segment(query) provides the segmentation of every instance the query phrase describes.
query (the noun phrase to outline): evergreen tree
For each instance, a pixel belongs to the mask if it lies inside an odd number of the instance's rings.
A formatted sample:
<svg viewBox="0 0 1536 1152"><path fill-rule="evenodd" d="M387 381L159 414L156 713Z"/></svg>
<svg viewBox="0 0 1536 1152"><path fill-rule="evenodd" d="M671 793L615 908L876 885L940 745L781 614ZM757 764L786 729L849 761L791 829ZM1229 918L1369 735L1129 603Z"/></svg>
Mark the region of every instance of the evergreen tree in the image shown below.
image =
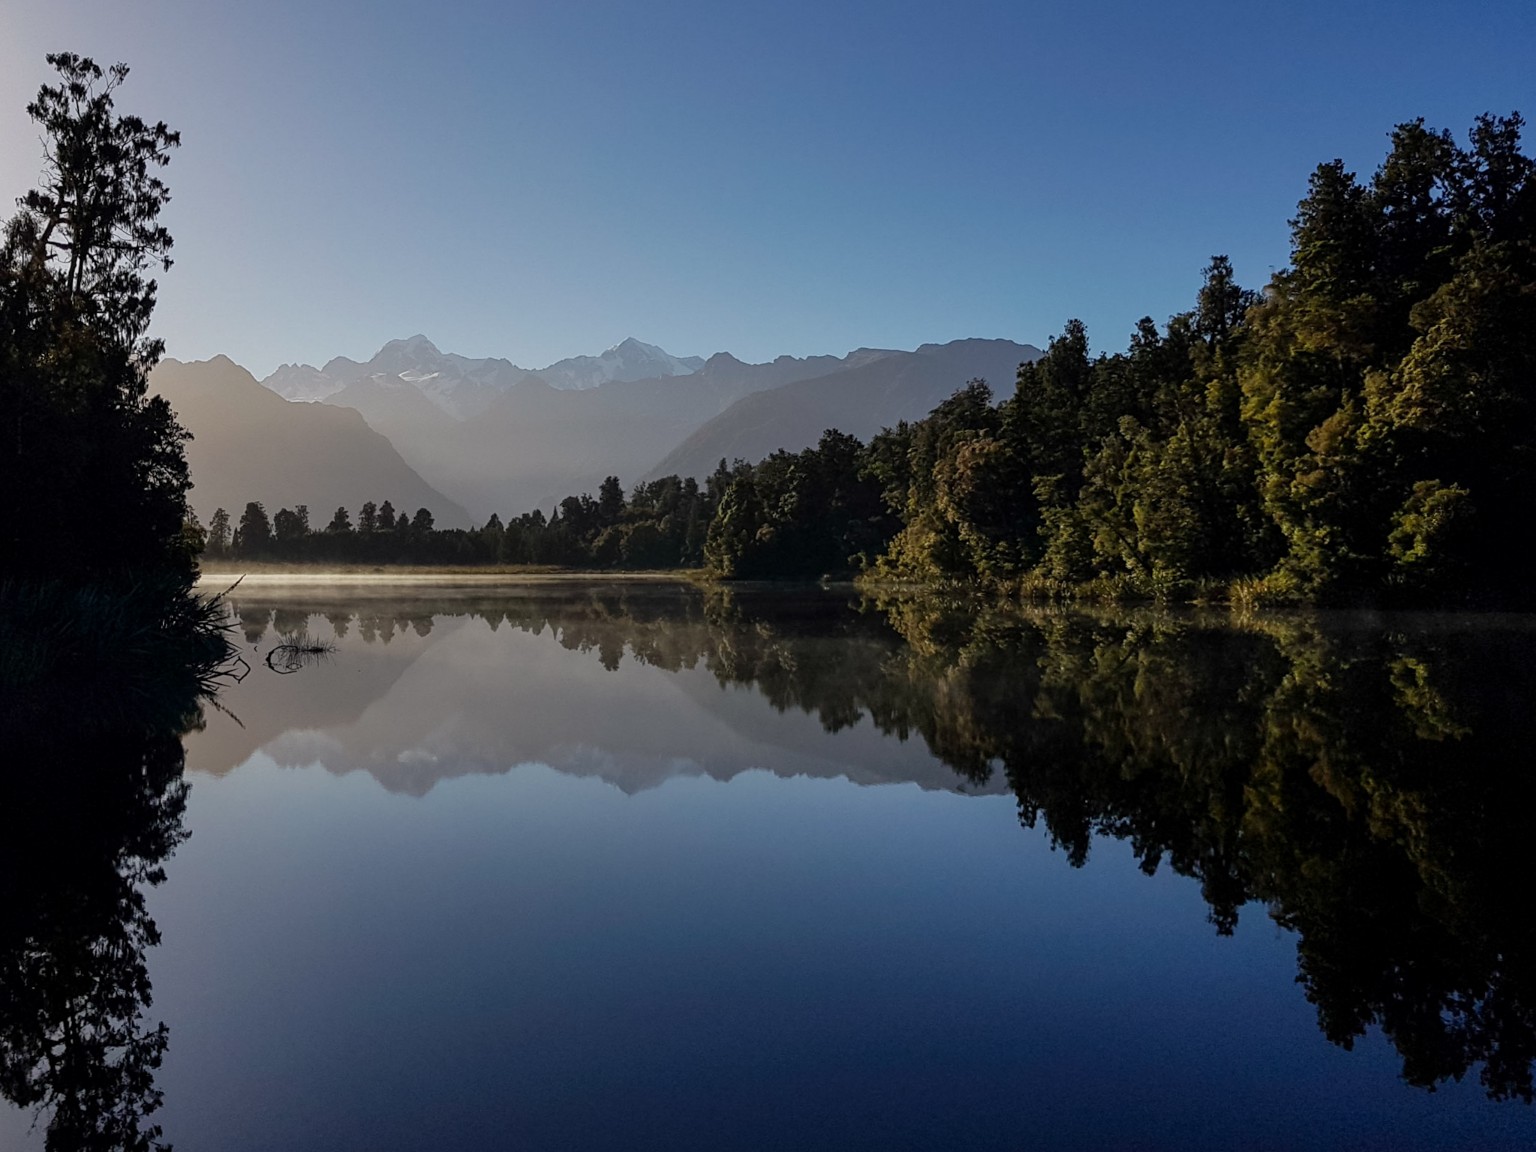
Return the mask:
<svg viewBox="0 0 1536 1152"><path fill-rule="evenodd" d="M129 72L121 63L105 71L88 58L62 52L47 57L59 76L26 108L42 138L45 159L42 185L23 196L0 241L0 427L5 430L0 458L4 567L8 573L85 575L120 568L171 572L189 582L193 566L189 540L182 532L189 480L182 445L187 436L162 398L147 396L147 374L162 354L163 343L146 335L158 288L148 271L170 268L171 237L157 219L170 194L158 174L180 137L164 125L116 113L113 99ZM73 530L87 513L98 523L92 538Z"/></svg>
<svg viewBox="0 0 1536 1152"><path fill-rule="evenodd" d="M272 525L261 502L249 502L241 516L234 540L235 551L242 556L260 556L268 551L272 542Z"/></svg>
<svg viewBox="0 0 1536 1152"><path fill-rule="evenodd" d="M600 523L605 527L617 524L623 516L625 509L625 499L622 486L617 476L608 476L600 486L597 512Z"/></svg>
<svg viewBox="0 0 1536 1152"><path fill-rule="evenodd" d="M222 507L217 509L210 521L207 537L207 551L213 556L223 556L229 551L231 540L231 522L228 512Z"/></svg>

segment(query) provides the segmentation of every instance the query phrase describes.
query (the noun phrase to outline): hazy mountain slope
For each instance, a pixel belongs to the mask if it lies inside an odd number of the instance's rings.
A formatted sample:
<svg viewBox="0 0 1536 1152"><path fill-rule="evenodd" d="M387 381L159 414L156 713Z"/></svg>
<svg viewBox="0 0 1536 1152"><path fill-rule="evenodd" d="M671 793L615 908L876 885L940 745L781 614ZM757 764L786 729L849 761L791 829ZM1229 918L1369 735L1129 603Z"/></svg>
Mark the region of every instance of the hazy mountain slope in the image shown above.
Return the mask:
<svg viewBox="0 0 1536 1152"><path fill-rule="evenodd" d="M757 461L781 448L796 451L816 443L825 429L836 428L864 439L901 420L917 420L973 377L986 379L1000 396L1012 389L1018 365L1041 355L1039 348L1009 341L972 339L922 347L914 352L896 353L830 374L802 380L745 396L698 428L685 441L648 470L647 475L708 476L721 459Z"/></svg>
<svg viewBox="0 0 1536 1152"><path fill-rule="evenodd" d="M971 377L981 374L1006 390L1020 360L1038 354L1033 348L1004 341L972 340L906 352L861 348L845 356L787 357L754 366L721 352L687 373L627 379L644 364L668 374L693 364L631 339L599 357L577 357L550 368L561 372L565 388L503 360L474 360L441 351L423 336L389 342L365 364L337 357L321 369L287 365L263 383L298 396L323 398L323 407L352 407L387 438L422 480L462 505L475 520L551 507L564 496L596 491L604 476L618 475L627 487L643 477L677 470L703 476L723 457L759 458L779 447L803 448L830 425L864 436L902 418L918 418ZM608 382L582 388L582 373L615 373Z"/></svg>
<svg viewBox="0 0 1536 1152"><path fill-rule="evenodd" d="M441 527L468 526L468 516L462 506L432 487L407 465L388 439L369 426L358 411L329 405L290 402L259 384L249 372L221 356L208 361L184 363L168 358L151 375L151 389L165 396L194 437L186 449L194 486L189 499L205 524L217 506L237 517L247 501L260 500L270 511L307 503L314 526L322 527L339 504L355 513L364 501L392 500L397 507L412 513L418 507L430 508Z"/></svg>
<svg viewBox="0 0 1536 1152"><path fill-rule="evenodd" d="M450 494L462 504L464 499L454 488L451 440L460 422L445 412L412 384L380 375L356 379L325 400L325 404L358 410L370 426L385 436L400 453L408 465L433 487Z"/></svg>
<svg viewBox="0 0 1536 1152"><path fill-rule="evenodd" d="M581 390L553 388L536 375L524 379L473 420L456 425L445 438L425 423L419 430L388 425L391 437L432 481L462 500L477 518L549 508L563 496L595 491L605 475L618 475L627 486L707 420L750 393L821 373L841 364L868 364L890 353L862 349L845 357L781 358L768 364L748 365L724 353L711 357L697 372L684 376L612 383ZM331 403L343 402L350 392L332 397Z"/></svg>

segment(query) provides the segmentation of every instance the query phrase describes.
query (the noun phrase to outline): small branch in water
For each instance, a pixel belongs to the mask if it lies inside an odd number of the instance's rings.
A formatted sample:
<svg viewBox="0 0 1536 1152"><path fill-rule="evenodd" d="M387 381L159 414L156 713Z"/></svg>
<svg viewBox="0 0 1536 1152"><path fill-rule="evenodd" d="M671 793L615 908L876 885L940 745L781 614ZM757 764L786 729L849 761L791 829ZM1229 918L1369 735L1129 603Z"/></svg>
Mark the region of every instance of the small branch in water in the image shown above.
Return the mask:
<svg viewBox="0 0 1536 1152"><path fill-rule="evenodd" d="M310 664L318 663L336 650L334 644L311 640L301 633L289 633L279 637L280 642L271 649L265 658L265 662L270 669L281 674L291 674Z"/></svg>

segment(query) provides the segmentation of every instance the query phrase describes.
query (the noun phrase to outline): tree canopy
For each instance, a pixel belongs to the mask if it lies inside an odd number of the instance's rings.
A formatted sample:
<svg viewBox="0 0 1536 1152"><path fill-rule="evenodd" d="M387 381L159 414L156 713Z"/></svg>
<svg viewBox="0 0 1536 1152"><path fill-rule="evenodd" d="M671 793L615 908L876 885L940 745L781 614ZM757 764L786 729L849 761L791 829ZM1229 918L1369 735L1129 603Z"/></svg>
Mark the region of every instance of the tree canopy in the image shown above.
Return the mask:
<svg viewBox="0 0 1536 1152"><path fill-rule="evenodd" d="M1240 288L1225 257L1212 259L1193 308L1159 327L1144 318L1125 352L1092 357L1083 325L1071 321L1039 362L1021 366L1013 393L996 407L973 385L917 424L886 432L871 459L903 524L879 563L892 576L1064 590L1096 584L1109 591L1168 596L1221 586L1240 599L1416 599L1519 595L1531 582L1514 548L1536 489L1532 390L1536 380L1536 184L1517 115L1479 117L1465 146L1417 121L1397 127L1386 161L1364 182L1336 161L1318 166L1292 223L1292 259L1260 295Z"/></svg>
<svg viewBox="0 0 1536 1152"><path fill-rule="evenodd" d="M180 137L164 125L117 113L113 102L129 71L121 63L105 70L88 58L64 52L48 56L58 82L44 85L26 111L40 130L45 156L40 186L21 197L0 242L0 497L6 570L15 573L79 576L109 570L177 572L189 580L194 552L182 529L190 483L182 445L187 436L164 399L147 395L147 373L163 353L163 343L147 334L158 287L150 272L170 268L171 237L158 218L170 194L160 175Z"/></svg>

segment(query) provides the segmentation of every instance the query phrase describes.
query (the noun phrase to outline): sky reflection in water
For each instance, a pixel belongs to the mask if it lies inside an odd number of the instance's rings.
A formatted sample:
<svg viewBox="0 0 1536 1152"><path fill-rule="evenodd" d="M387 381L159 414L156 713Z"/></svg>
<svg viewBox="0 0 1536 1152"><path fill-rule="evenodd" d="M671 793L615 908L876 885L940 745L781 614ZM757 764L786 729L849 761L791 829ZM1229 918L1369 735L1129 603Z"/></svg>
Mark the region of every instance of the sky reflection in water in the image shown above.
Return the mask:
<svg viewBox="0 0 1536 1152"><path fill-rule="evenodd" d="M241 590L241 622L258 655L295 629L339 644L333 657L288 677L254 672L187 741L189 831L148 902L164 942L149 952L153 1020L169 1024L157 1119L180 1148L824 1148L1526 1146L1536 1134L1529 1106L1486 1099L1528 1085L1531 931L1523 905L1500 904L1490 884L1522 864L1512 815L1533 785L1510 777L1523 724L1523 621L1301 619L1235 628L1185 617L967 616L934 604L849 607L838 594L788 598L576 587L511 594ZM14 1114L0 1120L0 1142L41 1143Z"/></svg>

